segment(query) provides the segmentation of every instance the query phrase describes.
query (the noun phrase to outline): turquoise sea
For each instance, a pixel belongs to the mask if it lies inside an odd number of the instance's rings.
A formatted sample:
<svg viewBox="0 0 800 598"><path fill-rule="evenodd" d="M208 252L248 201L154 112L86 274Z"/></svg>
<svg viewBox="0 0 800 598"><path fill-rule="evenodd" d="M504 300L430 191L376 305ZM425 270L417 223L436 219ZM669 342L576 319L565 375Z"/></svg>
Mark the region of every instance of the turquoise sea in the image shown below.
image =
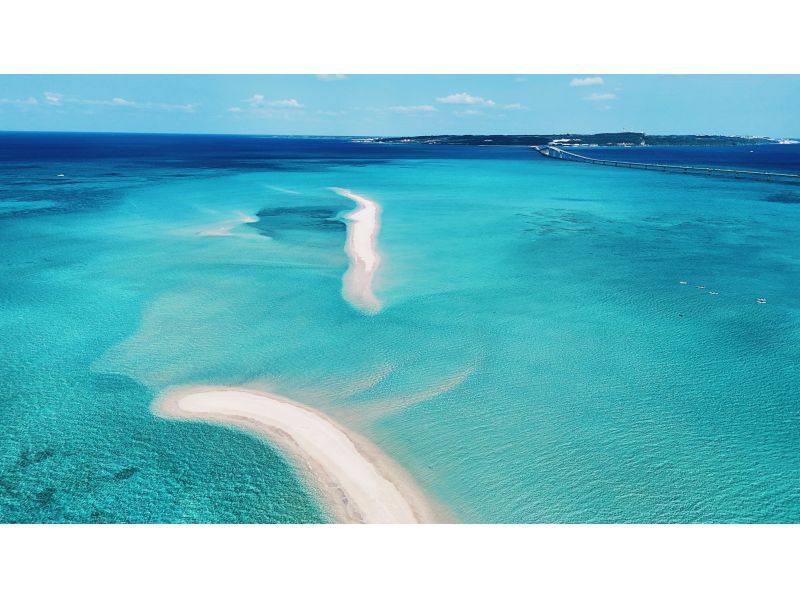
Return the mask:
<svg viewBox="0 0 800 598"><path fill-rule="evenodd" d="M463 522L553 523L800 522L800 186L627 170L548 160L526 148L377 145L345 139L3 133L0 140L0 522L320 522L331 517L277 449L245 433L209 424L167 421L150 414L150 404L163 388L180 384L244 385L277 392L320 409L370 439L409 471L427 493ZM384 309L373 316L357 311L341 296L341 278L347 267L345 214L356 206L329 188L344 187L380 203L383 211L378 245L382 258L376 290ZM671 157L690 164L752 164L800 172L800 145L672 149Z"/></svg>

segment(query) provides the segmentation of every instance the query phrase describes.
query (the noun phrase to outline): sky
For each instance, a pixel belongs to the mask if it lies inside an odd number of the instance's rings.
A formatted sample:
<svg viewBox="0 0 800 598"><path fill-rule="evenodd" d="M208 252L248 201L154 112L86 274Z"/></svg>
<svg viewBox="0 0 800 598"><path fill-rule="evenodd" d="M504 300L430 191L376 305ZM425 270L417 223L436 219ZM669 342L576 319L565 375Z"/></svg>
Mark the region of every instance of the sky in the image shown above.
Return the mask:
<svg viewBox="0 0 800 598"><path fill-rule="evenodd" d="M582 133L634 131L656 134L716 134L800 137L800 76L734 75L574 75L0 75L0 130L307 135L385 135Z"/></svg>

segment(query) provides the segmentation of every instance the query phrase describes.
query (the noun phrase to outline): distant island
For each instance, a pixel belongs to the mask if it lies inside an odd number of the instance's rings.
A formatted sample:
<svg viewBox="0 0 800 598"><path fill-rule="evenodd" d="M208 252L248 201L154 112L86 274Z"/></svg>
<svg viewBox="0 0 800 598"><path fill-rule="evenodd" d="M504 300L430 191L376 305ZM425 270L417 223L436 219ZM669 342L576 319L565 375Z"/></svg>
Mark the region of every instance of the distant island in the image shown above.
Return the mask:
<svg viewBox="0 0 800 598"><path fill-rule="evenodd" d="M382 143L407 143L461 145L539 146L544 145L585 146L664 146L687 145L718 146L789 143L797 143L791 140L781 140L768 137L709 135L651 135L635 132L619 132L613 133L579 134L566 133L562 134L510 135L444 135L397 137L380 137L358 140L363 142Z"/></svg>

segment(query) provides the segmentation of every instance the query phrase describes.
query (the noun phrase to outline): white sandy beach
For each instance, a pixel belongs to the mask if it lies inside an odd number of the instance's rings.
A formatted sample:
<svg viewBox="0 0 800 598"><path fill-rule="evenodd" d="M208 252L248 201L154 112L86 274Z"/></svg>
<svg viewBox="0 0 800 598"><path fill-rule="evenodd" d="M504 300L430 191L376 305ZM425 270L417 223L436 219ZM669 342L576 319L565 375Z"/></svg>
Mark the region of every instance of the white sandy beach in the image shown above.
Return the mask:
<svg viewBox="0 0 800 598"><path fill-rule="evenodd" d="M433 522L438 519L428 501L406 473L368 441L343 428L320 412L277 395L239 388L189 386L172 389L157 399L153 405L154 412L160 416L176 419L191 419L232 424L265 436L285 449L301 470L323 495L337 520L344 523L416 523Z"/></svg>
<svg viewBox="0 0 800 598"><path fill-rule="evenodd" d="M343 277L342 293L344 298L359 309L372 314L377 313L383 307L380 301L375 295L373 289L374 277L380 264L380 255L377 248L377 237L380 227L380 205L347 189L332 187L332 191L357 203L357 209L345 215L348 221L346 251L350 259L350 265Z"/></svg>

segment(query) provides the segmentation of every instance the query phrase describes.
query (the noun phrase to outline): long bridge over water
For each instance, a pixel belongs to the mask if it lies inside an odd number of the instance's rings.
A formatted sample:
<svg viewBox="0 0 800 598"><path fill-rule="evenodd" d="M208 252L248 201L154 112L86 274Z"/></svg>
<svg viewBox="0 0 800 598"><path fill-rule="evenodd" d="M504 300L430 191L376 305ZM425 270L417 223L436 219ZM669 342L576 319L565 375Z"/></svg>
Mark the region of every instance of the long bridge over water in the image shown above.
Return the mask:
<svg viewBox="0 0 800 598"><path fill-rule="evenodd" d="M656 164L624 161L587 157L550 145L544 146L532 146L538 153L549 158L567 160L599 165L637 169L662 171L683 174L688 174L737 178L800 184L800 175L778 172L760 171L674 165Z"/></svg>

